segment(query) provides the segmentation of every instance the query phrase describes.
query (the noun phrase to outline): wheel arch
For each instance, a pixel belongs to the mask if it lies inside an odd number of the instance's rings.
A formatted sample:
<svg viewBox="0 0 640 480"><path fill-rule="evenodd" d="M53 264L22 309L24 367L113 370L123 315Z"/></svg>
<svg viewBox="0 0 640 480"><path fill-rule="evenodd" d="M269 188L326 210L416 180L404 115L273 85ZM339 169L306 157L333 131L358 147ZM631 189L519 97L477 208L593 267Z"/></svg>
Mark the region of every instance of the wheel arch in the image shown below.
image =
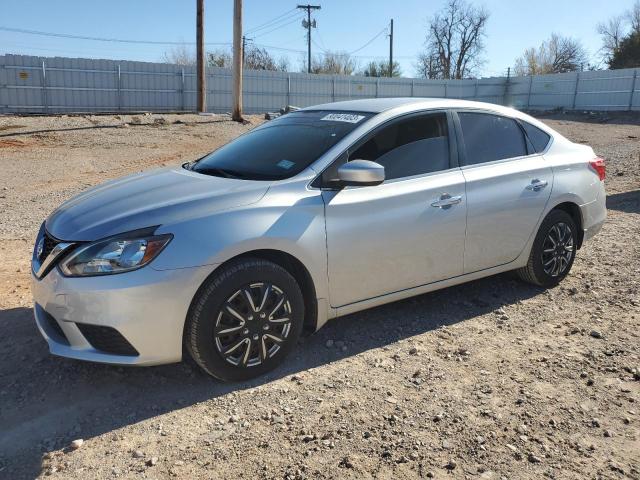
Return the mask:
<svg viewBox="0 0 640 480"><path fill-rule="evenodd" d="M557 210L561 210L565 212L571 216L577 227L577 248L580 249L582 245L584 238L584 232L582 214L579 205L573 202L569 201L565 201L554 206L550 211Z"/></svg>
<svg viewBox="0 0 640 480"><path fill-rule="evenodd" d="M221 263L207 276L193 296L192 303L197 297L200 291L205 284L223 268L230 264L239 260L251 258L256 258L269 261L278 265L288 271L297 281L302 291L305 306L304 325L304 333L311 333L317 330L318 316L318 305L316 291L316 287L312 276L309 271L301 261L291 254L281 250L273 249L254 249L238 254L227 259Z"/></svg>

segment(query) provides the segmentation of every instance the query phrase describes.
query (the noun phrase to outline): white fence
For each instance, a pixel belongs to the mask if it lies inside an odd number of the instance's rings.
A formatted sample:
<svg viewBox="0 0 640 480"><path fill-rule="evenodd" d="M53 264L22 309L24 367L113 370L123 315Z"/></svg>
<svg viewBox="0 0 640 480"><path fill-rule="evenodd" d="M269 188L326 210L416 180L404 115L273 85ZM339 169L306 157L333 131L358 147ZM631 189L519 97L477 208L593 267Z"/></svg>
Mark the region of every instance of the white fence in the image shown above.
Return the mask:
<svg viewBox="0 0 640 480"><path fill-rule="evenodd" d="M243 88L244 109L248 114L274 111L288 104L302 107L326 102L360 98L383 97L440 97L475 100L508 105L521 109L640 110L640 96L637 89L638 69L595 71L527 77L495 78L464 80L434 80L399 78L381 78L260 71L245 71ZM15 55L0 56L0 113L118 112L147 111L195 111L196 87L195 68L168 64L55 57L49 58ZM207 96L208 112L228 112L231 108L231 73L228 69L207 68Z"/></svg>

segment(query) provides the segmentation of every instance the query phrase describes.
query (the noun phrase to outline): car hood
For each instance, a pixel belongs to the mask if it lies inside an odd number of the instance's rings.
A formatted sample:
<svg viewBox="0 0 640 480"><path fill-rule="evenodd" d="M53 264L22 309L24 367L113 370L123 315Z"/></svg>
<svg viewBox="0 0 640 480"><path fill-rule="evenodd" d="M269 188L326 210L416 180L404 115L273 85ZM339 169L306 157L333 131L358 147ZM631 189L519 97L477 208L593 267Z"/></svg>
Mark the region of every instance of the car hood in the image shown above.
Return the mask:
<svg viewBox="0 0 640 480"><path fill-rule="evenodd" d="M269 188L270 182L233 179L203 175L181 168L173 167L136 174L108 182L88 190L61 205L46 221L45 227L49 234L60 240L73 241L91 241L125 232L157 225L165 225L195 217L203 217L219 211L257 202L263 197Z"/></svg>

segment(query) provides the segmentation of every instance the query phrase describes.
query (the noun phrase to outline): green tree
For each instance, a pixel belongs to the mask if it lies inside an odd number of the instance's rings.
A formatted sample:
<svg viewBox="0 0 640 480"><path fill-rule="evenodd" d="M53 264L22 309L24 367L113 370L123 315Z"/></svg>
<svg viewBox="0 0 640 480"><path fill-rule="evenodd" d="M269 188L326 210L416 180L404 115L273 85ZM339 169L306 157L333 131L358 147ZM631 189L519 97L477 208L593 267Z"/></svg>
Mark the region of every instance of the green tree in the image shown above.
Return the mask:
<svg viewBox="0 0 640 480"><path fill-rule="evenodd" d="M621 41L619 47L614 51L609 63L609 67L612 69L640 67L640 31L637 31L630 34Z"/></svg>

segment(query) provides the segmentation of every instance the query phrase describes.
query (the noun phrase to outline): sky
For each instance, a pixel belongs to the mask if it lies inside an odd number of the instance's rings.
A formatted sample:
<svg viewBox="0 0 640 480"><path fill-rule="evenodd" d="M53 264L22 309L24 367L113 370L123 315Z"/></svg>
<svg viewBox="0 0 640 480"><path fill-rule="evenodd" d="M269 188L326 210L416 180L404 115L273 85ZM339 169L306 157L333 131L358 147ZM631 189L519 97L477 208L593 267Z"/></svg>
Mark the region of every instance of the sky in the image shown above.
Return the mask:
<svg viewBox="0 0 640 480"><path fill-rule="evenodd" d="M0 27L81 36L160 42L183 42L195 51L195 0L111 0L105 1L69 0L3 0ZM428 18L445 5L446 0L316 0L322 8L312 13L318 27L312 31L312 52L331 51L351 51L362 68L371 60L388 59L389 40L384 29L388 27L390 18L394 18L394 58L400 62L403 76L414 76L416 57L423 47ZM632 7L633 0L470 0L473 4L485 7L490 13L486 41L485 62L479 76L501 76L526 48L538 45L554 32L579 39L595 60L601 44L596 28L597 23ZM306 32L301 25L302 11L296 9L296 0L244 0L244 30L256 45L265 46L275 57L288 56L292 70L299 70L302 58L306 55ZM135 44L54 37L0 30L0 53L15 53L42 56L62 56L160 62L172 45L154 44ZM205 41L210 44L206 49L225 48L232 40L232 22L233 0L206 0L205 15Z"/></svg>

